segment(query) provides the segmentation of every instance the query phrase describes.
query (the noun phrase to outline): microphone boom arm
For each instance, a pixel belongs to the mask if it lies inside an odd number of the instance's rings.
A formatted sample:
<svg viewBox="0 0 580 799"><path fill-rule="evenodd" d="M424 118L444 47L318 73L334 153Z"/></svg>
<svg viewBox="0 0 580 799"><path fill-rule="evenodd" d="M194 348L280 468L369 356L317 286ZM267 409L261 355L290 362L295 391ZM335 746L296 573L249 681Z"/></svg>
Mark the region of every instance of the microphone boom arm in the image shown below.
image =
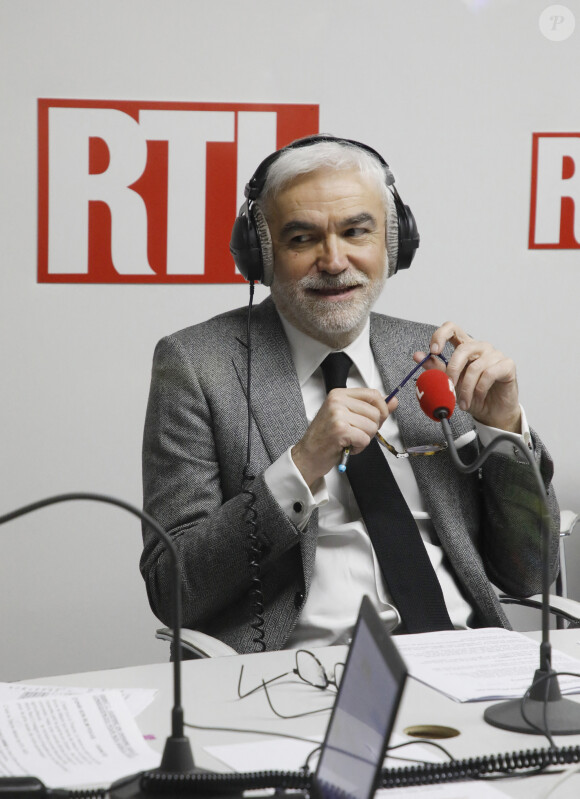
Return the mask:
<svg viewBox="0 0 580 799"><path fill-rule="evenodd" d="M532 453L521 441L506 434L499 434L489 445L485 447L473 463L465 465L456 450L448 418L449 410L445 407L436 409L434 416L440 420L452 462L459 472L466 474L474 472L480 468L494 449L505 441L518 448L532 469L541 501L542 553L542 641L540 647L540 664L534 675L531 686L522 699L511 700L488 707L484 712L484 720L491 725L511 731L546 735L553 747L553 734L580 734L580 707L574 702L561 696L556 672L551 667L551 646L549 638L549 601L550 579L549 559L550 539L550 519L547 494L538 465Z"/></svg>
<svg viewBox="0 0 580 799"><path fill-rule="evenodd" d="M460 457L455 446L449 421L446 415L441 418L442 429L448 446L448 451L454 465L461 473L468 474L479 470L493 451L503 442L507 442L516 447L524 456L531 468L536 482L541 503L542 515L541 519L542 529L542 641L540 649L540 669L547 672L551 667L551 645L549 639L549 599L550 577L549 563L550 519L546 489L539 469L532 452L518 439L503 433L499 435L483 449L473 463L465 464Z"/></svg>
<svg viewBox="0 0 580 799"><path fill-rule="evenodd" d="M173 607L174 653L173 671L174 677L174 701L172 711L172 731L166 742L160 767L160 771L181 772L193 770L194 763L189 740L184 734L184 720L181 699L181 648L180 644L182 620L181 589L181 575L177 552L173 541L169 535L157 521L147 513L124 501L110 496L85 492L77 492L52 496L35 502L0 516L0 525L32 512L54 504L77 500L90 500L118 506L138 517L155 532L164 543L170 555L174 587L172 601Z"/></svg>

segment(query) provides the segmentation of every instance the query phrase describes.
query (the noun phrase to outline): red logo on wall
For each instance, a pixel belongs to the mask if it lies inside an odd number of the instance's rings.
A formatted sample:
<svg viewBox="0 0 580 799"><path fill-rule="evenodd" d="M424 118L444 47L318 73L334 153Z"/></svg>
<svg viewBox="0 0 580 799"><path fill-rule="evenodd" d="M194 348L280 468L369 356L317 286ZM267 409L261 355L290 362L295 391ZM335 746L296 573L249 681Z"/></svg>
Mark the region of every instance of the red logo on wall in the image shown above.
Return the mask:
<svg viewBox="0 0 580 799"><path fill-rule="evenodd" d="M580 249L580 133L534 133L533 138L529 249Z"/></svg>
<svg viewBox="0 0 580 799"><path fill-rule="evenodd" d="M318 105L187 103L42 99L38 100L39 153L39 217L38 282L49 283L243 283L228 250L233 220L243 201L243 188L263 158L296 138L318 132Z"/></svg>

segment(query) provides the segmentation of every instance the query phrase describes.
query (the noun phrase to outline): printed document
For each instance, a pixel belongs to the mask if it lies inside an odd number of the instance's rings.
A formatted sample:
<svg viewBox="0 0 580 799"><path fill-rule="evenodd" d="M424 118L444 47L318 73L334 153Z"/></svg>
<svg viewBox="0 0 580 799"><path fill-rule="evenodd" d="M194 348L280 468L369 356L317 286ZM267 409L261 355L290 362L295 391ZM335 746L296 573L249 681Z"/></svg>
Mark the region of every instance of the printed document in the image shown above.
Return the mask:
<svg viewBox="0 0 580 799"><path fill-rule="evenodd" d="M59 695L9 701L0 704L0 776L35 776L50 788L90 785L107 786L119 778L159 766L161 756L147 744L123 698L118 690L65 696Z"/></svg>
<svg viewBox="0 0 580 799"><path fill-rule="evenodd" d="M395 636L393 640L407 664L410 676L459 702L482 701L517 698L522 696L530 686L540 662L539 643L519 633L499 628L484 628L475 630L456 630ZM552 667L559 672L573 672L579 676L574 677L562 676L559 680L561 693L580 693L580 661L558 650L552 649Z"/></svg>

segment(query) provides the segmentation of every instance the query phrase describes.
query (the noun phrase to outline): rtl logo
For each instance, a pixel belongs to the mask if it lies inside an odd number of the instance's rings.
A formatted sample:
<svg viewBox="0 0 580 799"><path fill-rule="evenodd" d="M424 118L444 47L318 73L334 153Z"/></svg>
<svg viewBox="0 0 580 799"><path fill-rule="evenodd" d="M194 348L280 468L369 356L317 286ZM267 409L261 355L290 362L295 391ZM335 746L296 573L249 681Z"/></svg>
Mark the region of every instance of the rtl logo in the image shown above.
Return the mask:
<svg viewBox="0 0 580 799"><path fill-rule="evenodd" d="M39 151L39 282L128 283L235 283L244 279L237 273L228 246L234 217L243 200L243 188L263 158L296 138L318 132L318 105L90 101L42 99L38 100Z"/></svg>
<svg viewBox="0 0 580 799"><path fill-rule="evenodd" d="M580 249L580 133L534 133L533 138L532 175L529 243L529 249Z"/></svg>

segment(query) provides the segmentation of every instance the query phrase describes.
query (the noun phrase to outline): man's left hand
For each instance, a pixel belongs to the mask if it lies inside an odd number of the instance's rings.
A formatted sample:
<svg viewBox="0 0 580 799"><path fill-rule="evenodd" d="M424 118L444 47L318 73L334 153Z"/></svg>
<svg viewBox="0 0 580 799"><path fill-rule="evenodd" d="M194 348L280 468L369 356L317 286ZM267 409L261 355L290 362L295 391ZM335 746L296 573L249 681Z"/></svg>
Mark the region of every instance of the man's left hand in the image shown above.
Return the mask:
<svg viewBox="0 0 580 799"><path fill-rule="evenodd" d="M434 358L427 362L430 368L437 368L445 371L454 383L459 407L470 412L475 419L483 424L516 433L521 433L521 420L515 362L488 343L475 340L454 322L446 322L433 333L430 343L430 352L434 355L442 352L446 342L450 342L455 348L447 366L438 358ZM413 357L417 363L424 357L426 353L416 352Z"/></svg>

